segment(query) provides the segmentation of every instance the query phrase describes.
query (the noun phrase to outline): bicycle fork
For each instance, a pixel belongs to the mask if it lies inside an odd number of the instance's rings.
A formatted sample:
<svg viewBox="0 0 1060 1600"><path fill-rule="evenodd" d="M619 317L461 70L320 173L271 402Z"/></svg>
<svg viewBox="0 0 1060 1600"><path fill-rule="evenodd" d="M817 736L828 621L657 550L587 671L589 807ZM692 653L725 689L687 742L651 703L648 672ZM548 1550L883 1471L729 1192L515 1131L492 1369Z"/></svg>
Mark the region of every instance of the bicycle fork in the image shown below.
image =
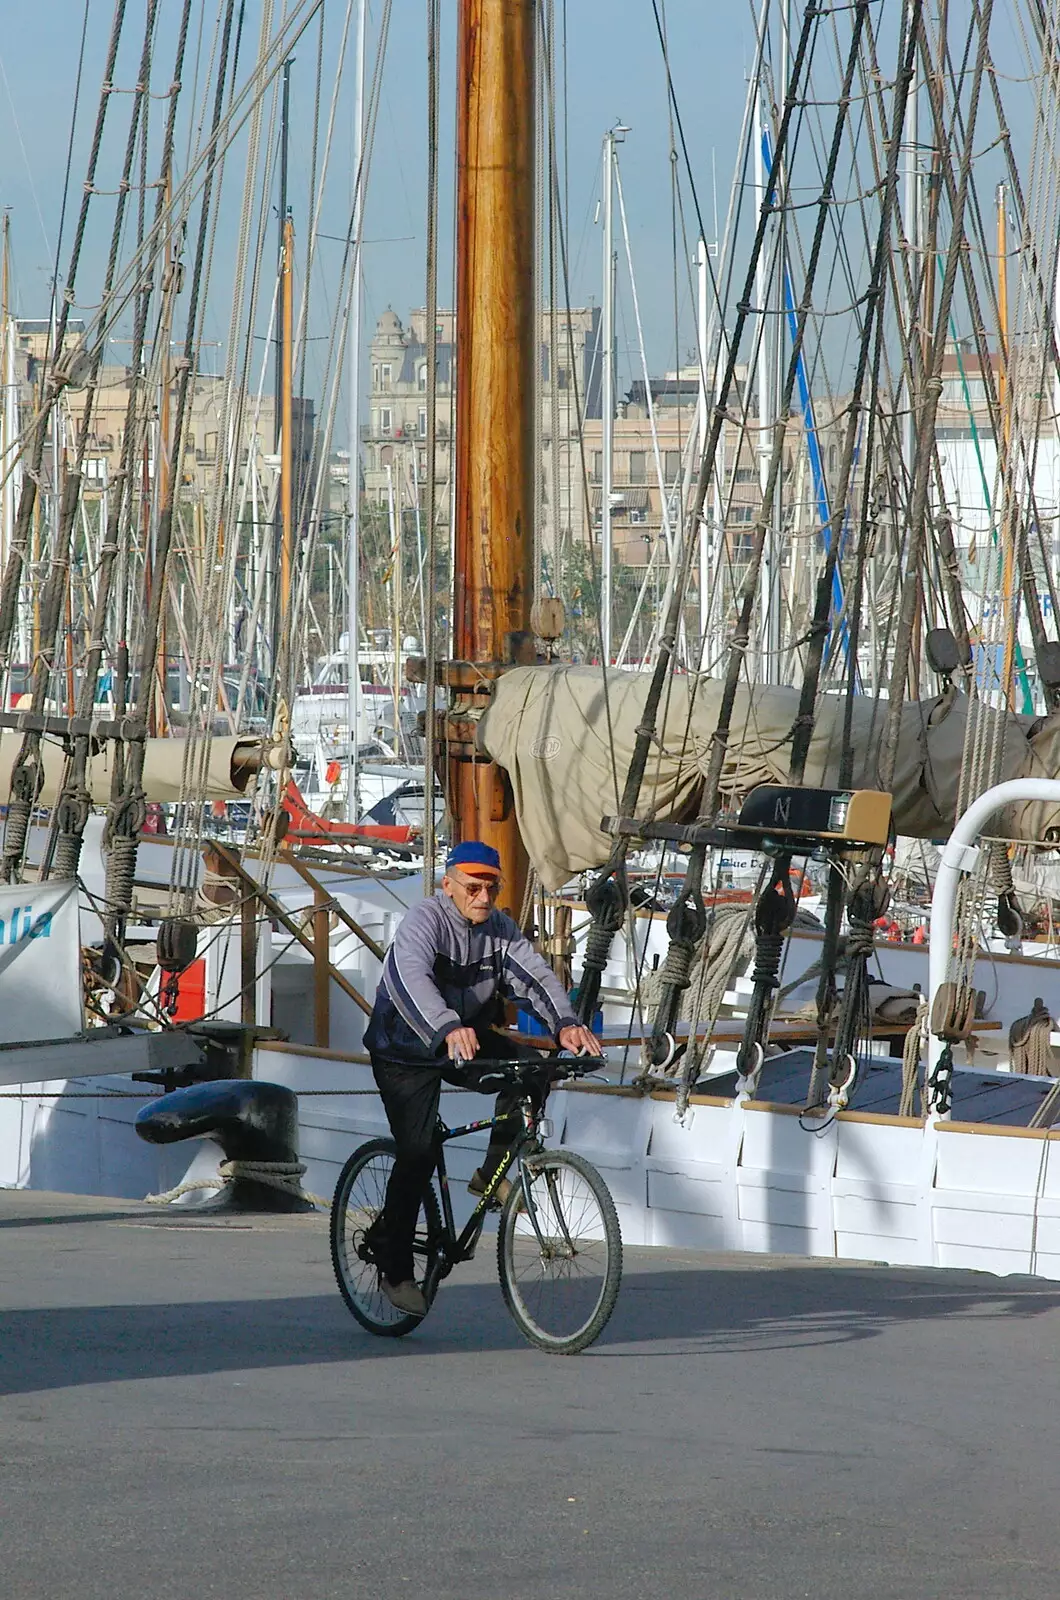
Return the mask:
<svg viewBox="0 0 1060 1600"><path fill-rule="evenodd" d="M537 1204L534 1198L529 1167L525 1159L520 1158L520 1185L527 1214L543 1257L551 1259L556 1255L555 1243L546 1238L542 1231ZM570 1257L574 1257L577 1252L567 1226L564 1210L561 1204L555 1172L546 1169L545 1182L558 1226Z"/></svg>

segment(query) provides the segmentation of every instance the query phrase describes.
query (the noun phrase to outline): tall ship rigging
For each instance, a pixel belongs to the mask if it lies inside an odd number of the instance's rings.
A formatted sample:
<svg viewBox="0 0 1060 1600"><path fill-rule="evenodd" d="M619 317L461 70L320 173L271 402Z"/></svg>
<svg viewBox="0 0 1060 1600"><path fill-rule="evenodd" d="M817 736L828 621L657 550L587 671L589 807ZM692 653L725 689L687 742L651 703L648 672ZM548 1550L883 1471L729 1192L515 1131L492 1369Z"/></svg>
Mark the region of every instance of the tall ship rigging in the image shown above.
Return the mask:
<svg viewBox="0 0 1060 1600"><path fill-rule="evenodd" d="M296 1089L311 1187L324 1192L353 1135L376 1130L361 1039L382 952L404 908L434 885L440 839L485 838L502 854L507 907L534 935L607 1043L607 1081L558 1093L555 1138L584 1148L609 1175L628 1239L1060 1273L1048 1156L1060 1094L1050 1006L1060 822L1056 281L1060 205L1054 39L1038 8L1019 1L1035 117L1013 104L996 7L760 6L730 202L711 223L664 32L658 41L675 197L675 285L685 280L693 342L661 380L648 369L622 167L637 128L614 122L602 135L600 315L575 315L560 92L568 71L552 8L523 0L461 0L454 25L456 277L451 311L439 299L441 17L429 7L426 291L416 339L380 320L395 359L369 358L369 421L361 424L363 233L392 16L350 6L334 39L315 0L248 16L221 0L207 75L189 72L190 2L175 27L148 1L116 12L61 281L49 316L29 325L11 309L4 229L0 779L8 789L2 872L17 973L57 892L78 910L63 969L62 1030L6 1039L0 1072L18 1095L0 1105L0 1181L133 1194L217 1176L212 1153L138 1145L120 1089L250 1075ZM319 53L307 190L290 182L292 57ZM616 382L615 303L623 295L638 337L629 391ZM411 348L416 434L399 438L389 395ZM340 175L333 129L353 84L354 171ZM339 180L349 195L342 232L325 241L323 198ZM229 325L208 370L219 305ZM128 339L120 376L107 354Z"/></svg>

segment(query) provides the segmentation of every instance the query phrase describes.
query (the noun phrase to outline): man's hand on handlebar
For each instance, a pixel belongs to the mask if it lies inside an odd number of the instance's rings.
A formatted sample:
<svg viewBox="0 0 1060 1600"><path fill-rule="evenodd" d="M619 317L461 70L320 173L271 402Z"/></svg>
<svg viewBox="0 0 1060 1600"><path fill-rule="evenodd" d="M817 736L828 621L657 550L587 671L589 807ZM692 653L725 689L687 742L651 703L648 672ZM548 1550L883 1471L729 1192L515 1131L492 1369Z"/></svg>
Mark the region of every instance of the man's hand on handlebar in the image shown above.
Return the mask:
<svg viewBox="0 0 1060 1600"><path fill-rule="evenodd" d="M470 1027L458 1027L450 1032L445 1039L449 1058L455 1061L468 1061L478 1054L480 1046L476 1031Z"/></svg>
<svg viewBox="0 0 1060 1600"><path fill-rule="evenodd" d="M557 1042L563 1050L576 1054L584 1053L598 1057L604 1055L599 1041L589 1028L581 1025L569 1025L560 1030Z"/></svg>

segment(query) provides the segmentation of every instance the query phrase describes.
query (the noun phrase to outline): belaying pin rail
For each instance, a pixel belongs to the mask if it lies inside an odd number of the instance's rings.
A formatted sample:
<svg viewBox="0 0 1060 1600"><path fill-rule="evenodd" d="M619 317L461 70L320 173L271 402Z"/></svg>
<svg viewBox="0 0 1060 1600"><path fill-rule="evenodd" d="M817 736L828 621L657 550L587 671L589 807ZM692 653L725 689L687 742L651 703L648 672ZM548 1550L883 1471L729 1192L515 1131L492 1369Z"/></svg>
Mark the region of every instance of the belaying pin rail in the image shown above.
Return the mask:
<svg viewBox="0 0 1060 1600"><path fill-rule="evenodd" d="M775 853L779 848L798 854L800 844L808 853L816 849L853 852L887 846L891 829L892 795L877 790L838 790L761 784L750 792L737 815L710 823L675 823L605 816L601 827L613 836L683 845L747 849Z"/></svg>

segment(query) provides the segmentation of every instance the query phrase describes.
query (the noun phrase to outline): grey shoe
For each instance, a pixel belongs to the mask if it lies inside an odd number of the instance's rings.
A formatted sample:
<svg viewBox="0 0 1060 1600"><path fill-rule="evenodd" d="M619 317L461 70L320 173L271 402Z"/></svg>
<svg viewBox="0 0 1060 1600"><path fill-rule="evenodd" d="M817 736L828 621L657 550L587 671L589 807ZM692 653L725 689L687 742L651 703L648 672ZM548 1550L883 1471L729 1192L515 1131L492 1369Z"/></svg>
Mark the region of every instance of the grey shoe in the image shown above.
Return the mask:
<svg viewBox="0 0 1060 1600"><path fill-rule="evenodd" d="M472 1195L481 1196L485 1193L489 1180L483 1170L483 1168L476 1169L468 1183L468 1190ZM512 1181L505 1177L498 1183L491 1200L491 1206L503 1206L512 1190Z"/></svg>
<svg viewBox="0 0 1060 1600"><path fill-rule="evenodd" d="M410 1279L396 1284L380 1274L379 1284L382 1293L394 1307L410 1315L424 1317L428 1309L425 1297L415 1282Z"/></svg>

